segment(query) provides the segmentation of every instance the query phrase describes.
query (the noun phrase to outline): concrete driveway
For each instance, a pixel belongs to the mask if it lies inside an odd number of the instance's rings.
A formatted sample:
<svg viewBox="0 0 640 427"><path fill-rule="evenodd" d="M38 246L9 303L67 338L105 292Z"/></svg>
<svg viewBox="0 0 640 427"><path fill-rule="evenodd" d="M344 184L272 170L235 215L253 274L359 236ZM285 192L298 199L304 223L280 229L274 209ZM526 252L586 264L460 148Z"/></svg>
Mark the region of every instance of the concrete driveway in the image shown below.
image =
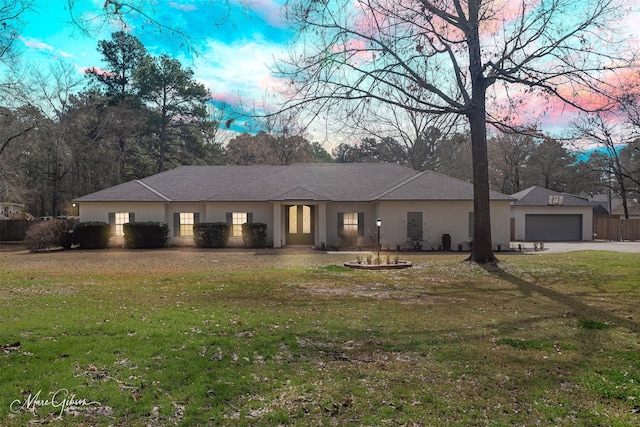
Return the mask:
<svg viewBox="0 0 640 427"><path fill-rule="evenodd" d="M534 245L533 242L527 242L523 244L528 254L560 253L578 251L593 250L606 251L621 252L640 253L640 242L636 241L632 242L626 241L622 242L612 241L598 241L557 242L544 242L544 250L540 251L536 251L532 250ZM514 241L511 245L512 248L517 248L519 243Z"/></svg>

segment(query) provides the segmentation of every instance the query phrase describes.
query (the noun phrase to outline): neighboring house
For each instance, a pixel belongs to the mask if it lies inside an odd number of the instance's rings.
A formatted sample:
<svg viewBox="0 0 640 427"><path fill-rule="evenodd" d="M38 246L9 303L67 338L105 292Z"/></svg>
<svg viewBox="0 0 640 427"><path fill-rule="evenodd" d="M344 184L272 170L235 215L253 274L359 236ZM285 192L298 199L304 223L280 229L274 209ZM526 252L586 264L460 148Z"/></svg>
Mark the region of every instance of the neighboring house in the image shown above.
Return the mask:
<svg viewBox="0 0 640 427"><path fill-rule="evenodd" d="M24 204L13 203L5 202L0 202L0 217L13 220L19 220L32 219L31 215L26 212L26 208Z"/></svg>
<svg viewBox="0 0 640 427"><path fill-rule="evenodd" d="M230 246L242 245L241 224L248 222L267 223L268 244L277 247L288 245L321 245L345 247L373 247L377 241L376 219L381 218L381 246L391 248L421 239L425 248L439 248L444 233L450 234L454 250L471 240L473 232L473 185L432 171L420 172L398 165L381 163L351 164L332 164L296 164L288 166L185 166L102 190L73 200L79 204L80 221L103 221L111 224L114 237L121 240L124 223L136 221L158 221L170 224L170 245L193 245L193 224L200 222L228 222L231 226ZM495 246L509 247L509 211L510 197L500 193L491 192L492 240Z"/></svg>
<svg viewBox="0 0 640 427"><path fill-rule="evenodd" d="M627 207L628 211L629 219L640 219L640 205L637 200L633 199L629 199L627 202ZM623 205L621 204L615 208L611 213L612 215L616 215L623 219L625 218L625 214Z"/></svg>
<svg viewBox="0 0 640 427"><path fill-rule="evenodd" d="M610 194L606 194L601 193L590 195L588 198L589 201L596 202L597 204L594 208L594 215L609 215L613 210L622 205L622 200L620 197Z"/></svg>
<svg viewBox="0 0 640 427"><path fill-rule="evenodd" d="M593 214L593 208L598 203L566 193L561 193L540 187L534 186L510 196L516 200L511 204L511 218L515 221L513 239L527 241L569 241L592 240Z"/></svg>

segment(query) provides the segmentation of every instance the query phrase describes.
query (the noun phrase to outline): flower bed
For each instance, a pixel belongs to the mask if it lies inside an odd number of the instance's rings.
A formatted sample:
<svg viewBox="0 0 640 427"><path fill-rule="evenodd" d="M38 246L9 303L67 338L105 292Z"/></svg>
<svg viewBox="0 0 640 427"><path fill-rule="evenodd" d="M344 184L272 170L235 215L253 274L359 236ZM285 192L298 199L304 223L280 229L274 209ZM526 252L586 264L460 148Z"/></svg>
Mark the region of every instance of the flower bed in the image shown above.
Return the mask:
<svg viewBox="0 0 640 427"><path fill-rule="evenodd" d="M357 269L370 270L384 270L401 269L408 268L412 266L412 262L408 261L400 260L400 261L393 263L375 264L371 264L354 261L346 262L344 264L345 267Z"/></svg>

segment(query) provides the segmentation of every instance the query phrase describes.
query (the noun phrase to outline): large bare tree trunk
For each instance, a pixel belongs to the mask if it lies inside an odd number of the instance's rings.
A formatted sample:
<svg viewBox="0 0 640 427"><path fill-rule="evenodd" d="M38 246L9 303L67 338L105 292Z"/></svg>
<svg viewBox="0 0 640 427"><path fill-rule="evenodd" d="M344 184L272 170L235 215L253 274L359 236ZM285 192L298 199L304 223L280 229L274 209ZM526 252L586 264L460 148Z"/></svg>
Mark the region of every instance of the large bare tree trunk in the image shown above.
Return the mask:
<svg viewBox="0 0 640 427"><path fill-rule="evenodd" d="M496 259L493 253L491 230L490 209L489 181L488 174L488 153L486 135L486 122L483 112L485 108L473 108L468 114L471 131L471 136L473 163L474 212L474 230L472 252L470 260L480 263L495 262Z"/></svg>

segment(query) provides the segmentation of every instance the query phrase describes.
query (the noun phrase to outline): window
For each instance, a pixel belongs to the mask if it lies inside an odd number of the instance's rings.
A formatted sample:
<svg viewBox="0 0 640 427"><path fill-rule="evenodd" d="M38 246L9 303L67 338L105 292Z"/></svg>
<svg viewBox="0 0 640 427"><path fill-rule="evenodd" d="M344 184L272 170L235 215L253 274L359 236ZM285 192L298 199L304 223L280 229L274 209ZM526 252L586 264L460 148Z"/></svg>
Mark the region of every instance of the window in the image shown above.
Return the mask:
<svg viewBox="0 0 640 427"><path fill-rule="evenodd" d="M174 237L191 237L194 235L193 230L193 226L199 222L199 213L187 212L176 212L172 215L174 215L174 224L173 222Z"/></svg>
<svg viewBox="0 0 640 427"><path fill-rule="evenodd" d="M358 216L357 212L351 212L347 213L344 213L343 232L346 235L356 235L358 231Z"/></svg>
<svg viewBox="0 0 640 427"><path fill-rule="evenodd" d="M423 212L407 212L407 238L413 240L422 240L423 236Z"/></svg>
<svg viewBox="0 0 640 427"><path fill-rule="evenodd" d="M297 233L298 229L298 225L297 221L298 217L298 207L296 206L290 206L289 209L289 234L293 234Z"/></svg>
<svg viewBox="0 0 640 427"><path fill-rule="evenodd" d="M123 225L130 222L130 217L129 212L116 212L115 215L115 236L119 237L123 237L124 236Z"/></svg>
<svg viewBox="0 0 640 427"><path fill-rule="evenodd" d="M242 225L248 222L247 218L248 216L246 212L232 212L232 232L231 237L242 237Z"/></svg>
<svg viewBox="0 0 640 427"><path fill-rule="evenodd" d="M338 214L338 234L340 237L355 236L364 236L364 212L342 212Z"/></svg>

